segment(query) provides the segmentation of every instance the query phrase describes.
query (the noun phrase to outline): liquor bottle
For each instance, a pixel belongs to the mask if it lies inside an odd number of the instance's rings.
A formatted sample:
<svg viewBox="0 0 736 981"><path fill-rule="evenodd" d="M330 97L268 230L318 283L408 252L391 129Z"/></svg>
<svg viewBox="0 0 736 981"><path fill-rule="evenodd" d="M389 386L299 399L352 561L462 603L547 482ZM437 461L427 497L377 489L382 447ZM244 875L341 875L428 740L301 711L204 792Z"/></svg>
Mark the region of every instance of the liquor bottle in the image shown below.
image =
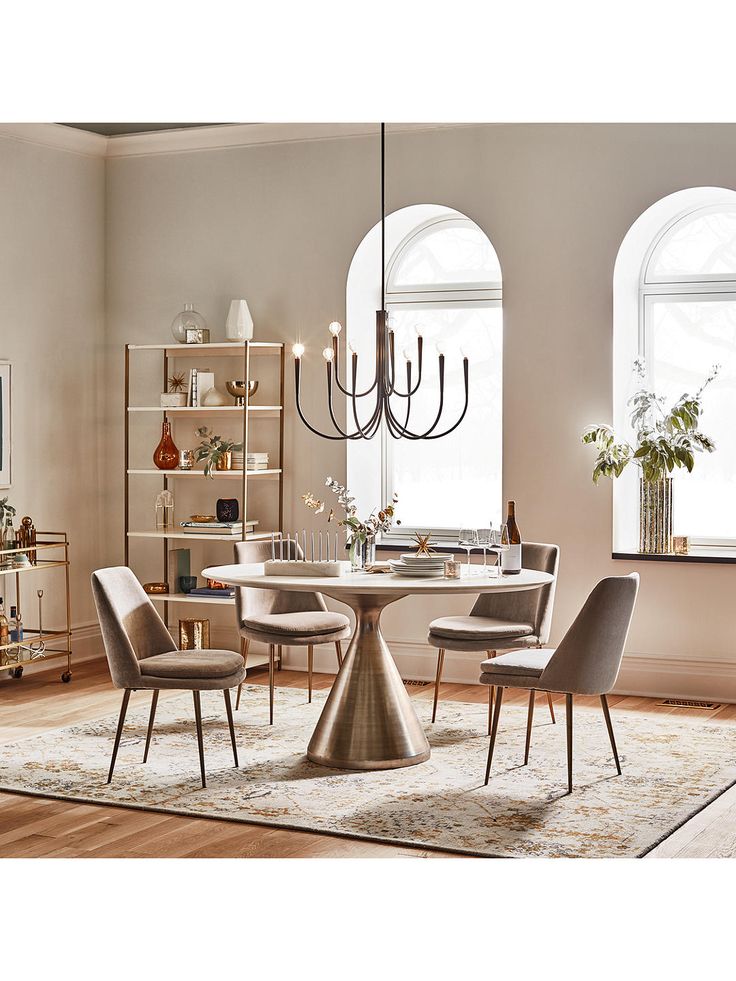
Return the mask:
<svg viewBox="0 0 736 981"><path fill-rule="evenodd" d="M502 570L505 575L512 575L521 573L521 545L522 541L520 532L516 522L515 511L515 501L508 501L508 508L507 519L506 521L509 545L509 549L502 553Z"/></svg>
<svg viewBox="0 0 736 981"><path fill-rule="evenodd" d="M18 615L16 606L11 606L10 611L10 641L13 642L19 643L23 641L23 631L22 618Z"/></svg>
<svg viewBox="0 0 736 981"><path fill-rule="evenodd" d="M3 600L0 596L0 648L6 648L10 645L9 628L9 623L4 611ZM0 656L8 653L6 649L4 652L0 649Z"/></svg>

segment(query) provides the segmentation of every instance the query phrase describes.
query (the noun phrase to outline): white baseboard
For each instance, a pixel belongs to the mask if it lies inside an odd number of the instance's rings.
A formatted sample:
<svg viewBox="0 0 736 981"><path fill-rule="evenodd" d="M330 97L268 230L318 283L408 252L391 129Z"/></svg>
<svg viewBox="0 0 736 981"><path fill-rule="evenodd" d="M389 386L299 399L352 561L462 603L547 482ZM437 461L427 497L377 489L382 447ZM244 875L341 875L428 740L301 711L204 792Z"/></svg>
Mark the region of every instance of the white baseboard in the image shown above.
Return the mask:
<svg viewBox="0 0 736 981"><path fill-rule="evenodd" d="M736 702L736 660L714 659L700 659L690 656L670 656L639 654L626 654L615 689L615 694L657 697L675 697ZM402 677L407 680L434 681L437 661L437 650L429 645L386 638ZM446 655L443 671L443 681L464 684L479 684L480 655L449 651ZM323 645L315 649L314 667L317 672L333 673L336 665L334 645ZM287 670L307 670L307 648L294 648L285 653L284 666Z"/></svg>

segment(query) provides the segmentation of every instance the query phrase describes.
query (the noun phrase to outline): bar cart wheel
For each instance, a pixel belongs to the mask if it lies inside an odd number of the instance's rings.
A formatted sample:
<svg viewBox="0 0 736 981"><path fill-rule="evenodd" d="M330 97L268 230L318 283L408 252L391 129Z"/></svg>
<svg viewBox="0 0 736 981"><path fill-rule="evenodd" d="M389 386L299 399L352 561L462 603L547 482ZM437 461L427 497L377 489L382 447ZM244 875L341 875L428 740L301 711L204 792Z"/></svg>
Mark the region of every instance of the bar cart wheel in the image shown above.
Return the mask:
<svg viewBox="0 0 736 981"><path fill-rule="evenodd" d="M61 681L64 683L68 683L71 681L72 675L70 671L64 671L61 675Z"/></svg>
<svg viewBox="0 0 736 981"><path fill-rule="evenodd" d="M18 666L12 669L10 673L12 678L18 679L22 677L23 673L23 666Z"/></svg>

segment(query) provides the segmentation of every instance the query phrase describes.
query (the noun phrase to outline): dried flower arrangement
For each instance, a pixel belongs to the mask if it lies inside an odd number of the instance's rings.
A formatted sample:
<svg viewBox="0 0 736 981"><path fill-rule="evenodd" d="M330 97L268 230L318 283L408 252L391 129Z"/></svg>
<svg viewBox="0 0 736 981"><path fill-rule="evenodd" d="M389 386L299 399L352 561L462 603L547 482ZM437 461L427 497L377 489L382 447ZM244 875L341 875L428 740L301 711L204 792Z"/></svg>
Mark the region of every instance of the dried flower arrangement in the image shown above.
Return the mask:
<svg viewBox="0 0 736 981"><path fill-rule="evenodd" d="M347 528L348 534L348 544L352 553L357 546L375 538L379 531L388 531L393 525L398 497L394 494L391 502L380 509L373 511L366 520L360 520L357 515L357 508L354 503L355 499L344 485L331 477L327 477L325 484L337 497L337 503L344 512L345 517L339 520L335 515L334 510L330 509L327 520L330 524L334 519L338 526ZM326 504L310 492L301 496L305 505L316 514L324 513Z"/></svg>

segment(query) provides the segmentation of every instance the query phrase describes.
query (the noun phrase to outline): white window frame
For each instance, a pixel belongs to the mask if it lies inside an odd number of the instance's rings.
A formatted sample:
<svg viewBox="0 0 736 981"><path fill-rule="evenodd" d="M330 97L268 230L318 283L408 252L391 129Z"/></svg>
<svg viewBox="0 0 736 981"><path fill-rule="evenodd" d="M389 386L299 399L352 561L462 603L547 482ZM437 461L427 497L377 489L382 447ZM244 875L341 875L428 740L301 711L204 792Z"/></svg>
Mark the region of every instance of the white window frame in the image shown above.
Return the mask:
<svg viewBox="0 0 736 981"><path fill-rule="evenodd" d="M478 282L424 285L418 284L397 285L394 281L394 274L405 250L414 246L421 237L437 230L437 226L452 227L477 227L471 219L455 216L443 217L428 220L411 231L398 245L387 265L386 309L390 316L391 309L414 310L472 308L502 308L502 282ZM392 484L392 457L397 441L390 436L384 423L381 428L381 478L382 500L390 500L394 491ZM387 544L393 541L397 542L417 533L425 533L430 529L402 524L382 534L381 541ZM433 538L441 542L449 542L457 539L459 528L440 528L432 526ZM502 473L503 462L501 458L500 467Z"/></svg>
<svg viewBox="0 0 736 981"><path fill-rule="evenodd" d="M642 264L639 288L639 315L638 352L645 360L651 385L653 381L651 376L652 368L648 355L652 305L658 300L666 299L672 302L736 302L736 274L732 277L708 274L684 274L665 277L650 274L649 269L656 259L657 255L666 245L677 225L698 215L723 211L725 204L714 204L690 209L681 213L666 224L649 248ZM696 546L736 547L736 538L701 538L691 537L691 543Z"/></svg>

